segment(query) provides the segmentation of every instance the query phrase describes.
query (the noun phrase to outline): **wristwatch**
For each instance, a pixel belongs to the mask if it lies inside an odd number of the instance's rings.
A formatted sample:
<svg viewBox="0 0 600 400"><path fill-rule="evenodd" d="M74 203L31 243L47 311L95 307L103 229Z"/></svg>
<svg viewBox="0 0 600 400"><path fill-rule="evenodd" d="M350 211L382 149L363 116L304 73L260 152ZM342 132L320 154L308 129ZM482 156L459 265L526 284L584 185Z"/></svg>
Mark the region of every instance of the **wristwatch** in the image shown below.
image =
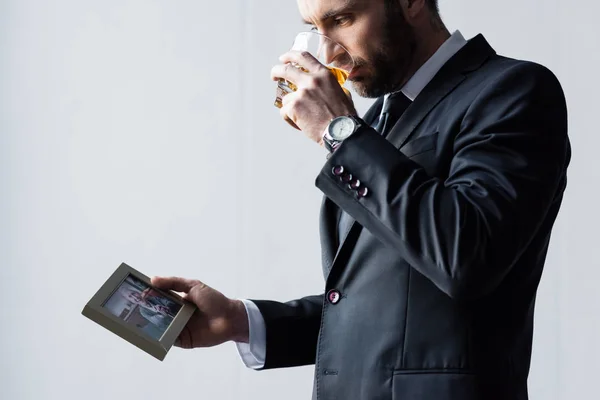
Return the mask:
<svg viewBox="0 0 600 400"><path fill-rule="evenodd" d="M353 134L362 127L361 121L357 118L351 115L347 116L343 116L335 118L328 125L323 136L324 145L331 154L342 142Z"/></svg>

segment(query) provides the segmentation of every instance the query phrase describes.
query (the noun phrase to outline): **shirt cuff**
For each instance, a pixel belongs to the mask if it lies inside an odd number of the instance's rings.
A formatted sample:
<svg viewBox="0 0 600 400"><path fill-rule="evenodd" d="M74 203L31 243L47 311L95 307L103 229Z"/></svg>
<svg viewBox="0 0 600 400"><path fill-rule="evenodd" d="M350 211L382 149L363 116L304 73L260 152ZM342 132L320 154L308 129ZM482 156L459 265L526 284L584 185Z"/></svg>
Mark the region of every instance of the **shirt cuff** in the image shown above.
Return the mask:
<svg viewBox="0 0 600 400"><path fill-rule="evenodd" d="M236 346L240 356L246 367L254 369L260 369L264 367L266 354L266 325L262 314L256 304L248 300L240 299L244 305L248 316L249 330L249 343L236 342Z"/></svg>

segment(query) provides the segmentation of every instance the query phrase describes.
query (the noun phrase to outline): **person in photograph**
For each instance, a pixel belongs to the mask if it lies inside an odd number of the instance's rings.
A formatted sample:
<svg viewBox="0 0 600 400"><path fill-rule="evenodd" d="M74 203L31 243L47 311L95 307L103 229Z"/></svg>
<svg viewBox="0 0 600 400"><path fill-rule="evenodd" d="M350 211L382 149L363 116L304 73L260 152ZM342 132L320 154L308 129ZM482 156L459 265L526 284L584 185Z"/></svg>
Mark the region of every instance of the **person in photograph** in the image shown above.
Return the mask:
<svg viewBox="0 0 600 400"><path fill-rule="evenodd" d="M155 314L161 314L166 317L173 317L171 314L171 309L166 305L165 305L163 300L155 296L150 296L144 297L142 293L144 293L127 285L123 285L118 289L119 294L133 304L137 305L141 308Z"/></svg>
<svg viewBox="0 0 600 400"><path fill-rule="evenodd" d="M156 290L152 288L148 288L141 292L141 298L151 304L159 306L168 314L172 317L175 317L178 312L181 308L180 304L168 298L163 294Z"/></svg>
<svg viewBox="0 0 600 400"><path fill-rule="evenodd" d="M150 309L142 307L139 307L138 310L141 316L157 328L163 333L169 326L172 322L173 318L171 315L154 311Z"/></svg>

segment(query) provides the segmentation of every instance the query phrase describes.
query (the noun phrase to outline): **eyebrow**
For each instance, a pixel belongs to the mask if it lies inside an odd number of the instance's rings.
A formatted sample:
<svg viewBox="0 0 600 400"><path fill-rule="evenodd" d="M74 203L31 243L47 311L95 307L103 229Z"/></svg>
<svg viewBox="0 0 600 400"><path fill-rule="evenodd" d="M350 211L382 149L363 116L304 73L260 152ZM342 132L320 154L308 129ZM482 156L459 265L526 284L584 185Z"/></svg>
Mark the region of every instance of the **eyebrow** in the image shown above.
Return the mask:
<svg viewBox="0 0 600 400"><path fill-rule="evenodd" d="M346 0L344 4L336 8L330 9L326 11L322 14L318 20L321 22L340 14L347 12L352 9L356 7L360 0ZM307 25L314 25L314 23L310 21L303 19L302 22Z"/></svg>

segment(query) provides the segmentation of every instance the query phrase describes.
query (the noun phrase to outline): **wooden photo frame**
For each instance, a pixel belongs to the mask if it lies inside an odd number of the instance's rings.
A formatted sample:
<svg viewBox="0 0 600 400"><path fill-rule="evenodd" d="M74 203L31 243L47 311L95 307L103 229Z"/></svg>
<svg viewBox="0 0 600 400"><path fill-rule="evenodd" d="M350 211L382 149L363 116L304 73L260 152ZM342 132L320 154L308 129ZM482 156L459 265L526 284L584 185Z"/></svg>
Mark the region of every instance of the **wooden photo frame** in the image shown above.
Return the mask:
<svg viewBox="0 0 600 400"><path fill-rule="evenodd" d="M172 291L164 291L151 286L151 279L123 262L84 307L81 314L149 354L162 361L196 309L196 306L188 302Z"/></svg>

